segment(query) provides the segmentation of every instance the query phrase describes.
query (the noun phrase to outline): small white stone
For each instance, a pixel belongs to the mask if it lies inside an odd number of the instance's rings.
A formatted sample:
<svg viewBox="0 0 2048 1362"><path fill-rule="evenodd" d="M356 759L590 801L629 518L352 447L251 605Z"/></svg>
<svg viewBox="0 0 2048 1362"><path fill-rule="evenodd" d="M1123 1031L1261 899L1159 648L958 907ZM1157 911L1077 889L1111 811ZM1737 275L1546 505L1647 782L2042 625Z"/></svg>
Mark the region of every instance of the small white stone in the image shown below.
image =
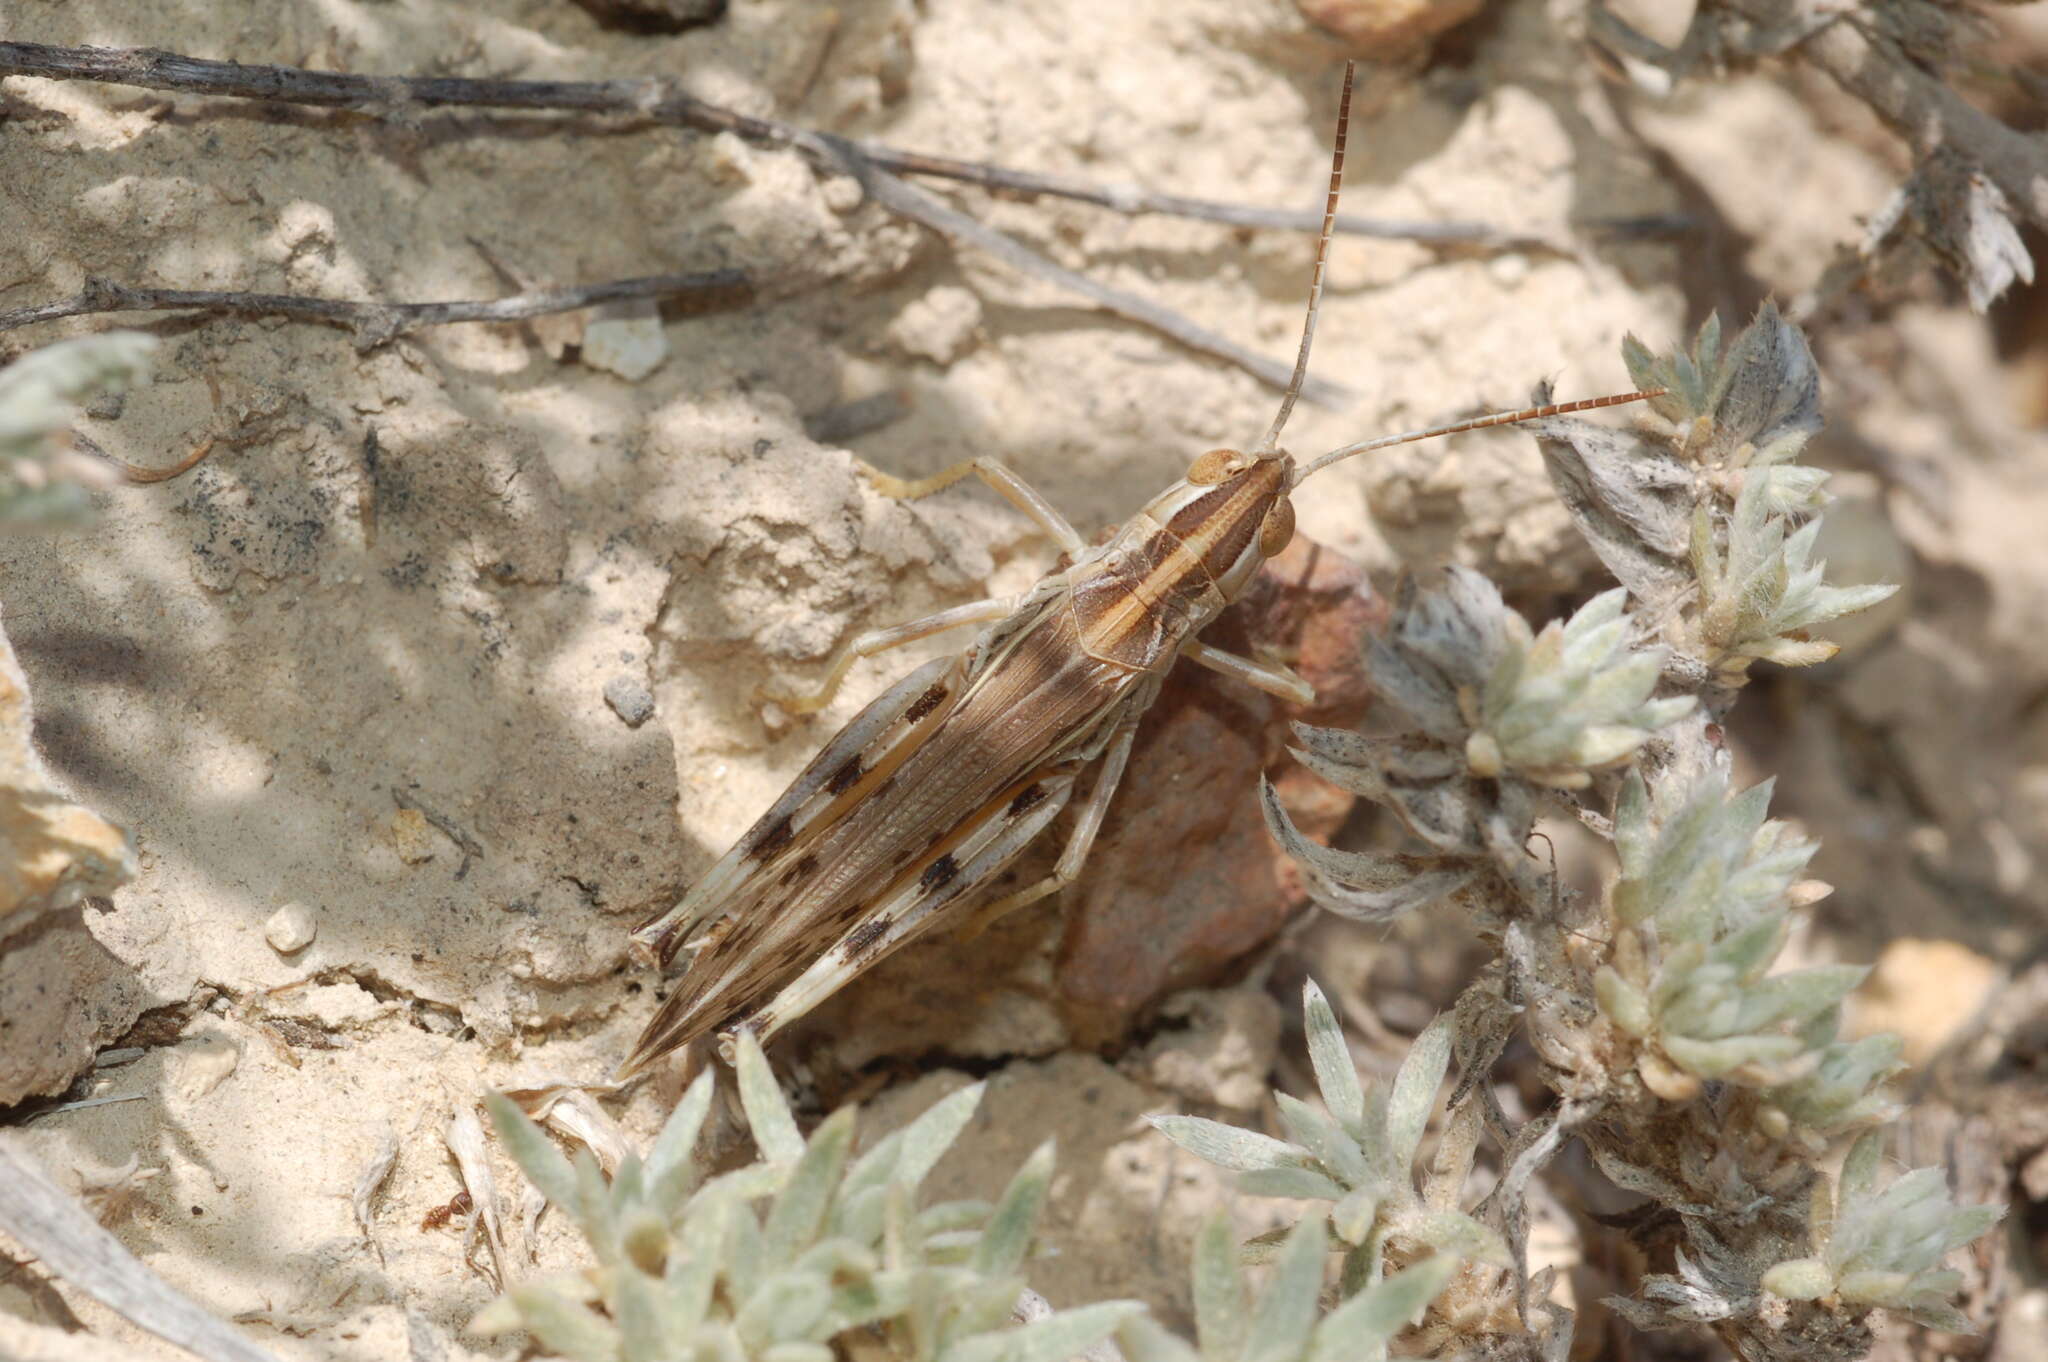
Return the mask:
<svg viewBox="0 0 2048 1362"><path fill-rule="evenodd" d="M669 345L658 314L650 307L647 314L632 316L605 316L591 321L585 329L581 352L582 362L588 366L610 372L630 382L637 382L654 372L668 357Z"/></svg>
<svg viewBox="0 0 2048 1362"><path fill-rule="evenodd" d="M187 1102L196 1102L208 1096L236 1070L241 1052L238 1046L220 1035L201 1035L182 1042L172 1049L168 1064L168 1076L171 1088Z"/></svg>
<svg viewBox="0 0 2048 1362"><path fill-rule="evenodd" d="M1488 264L1489 271L1497 283L1504 288L1512 289L1518 287L1527 277L1530 271L1530 262L1527 256L1518 252L1507 252L1494 257Z"/></svg>
<svg viewBox="0 0 2048 1362"><path fill-rule="evenodd" d="M301 903L293 902L278 909L265 923L265 937L269 944L280 953L289 955L303 949L314 940L317 930L317 921L311 909Z"/></svg>
<svg viewBox="0 0 2048 1362"><path fill-rule="evenodd" d="M827 175L820 181L820 192L826 206L836 213L845 214L854 210L864 201L865 195L858 181L848 175Z"/></svg>
<svg viewBox="0 0 2048 1362"><path fill-rule="evenodd" d="M705 146L706 166L711 178L730 184L747 182L752 179L756 156L753 148L733 132L723 131L714 135Z"/></svg>
<svg viewBox="0 0 2048 1362"><path fill-rule="evenodd" d="M955 285L939 285L909 304L887 330L889 337L900 350L914 357L926 358L942 366L950 365L975 348L982 316L981 301L975 293Z"/></svg>

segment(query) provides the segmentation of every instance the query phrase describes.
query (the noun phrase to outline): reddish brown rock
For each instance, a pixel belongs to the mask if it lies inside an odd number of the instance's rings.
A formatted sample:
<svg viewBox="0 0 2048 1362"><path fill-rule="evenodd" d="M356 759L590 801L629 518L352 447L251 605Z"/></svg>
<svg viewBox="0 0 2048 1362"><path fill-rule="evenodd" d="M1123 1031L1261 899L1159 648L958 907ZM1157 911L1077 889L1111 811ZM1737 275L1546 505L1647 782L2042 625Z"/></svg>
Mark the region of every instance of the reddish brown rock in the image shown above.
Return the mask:
<svg viewBox="0 0 2048 1362"><path fill-rule="evenodd" d="M1484 0L1297 0L1305 19L1343 40L1361 56L1370 57L1405 53L1476 16L1484 6Z"/></svg>

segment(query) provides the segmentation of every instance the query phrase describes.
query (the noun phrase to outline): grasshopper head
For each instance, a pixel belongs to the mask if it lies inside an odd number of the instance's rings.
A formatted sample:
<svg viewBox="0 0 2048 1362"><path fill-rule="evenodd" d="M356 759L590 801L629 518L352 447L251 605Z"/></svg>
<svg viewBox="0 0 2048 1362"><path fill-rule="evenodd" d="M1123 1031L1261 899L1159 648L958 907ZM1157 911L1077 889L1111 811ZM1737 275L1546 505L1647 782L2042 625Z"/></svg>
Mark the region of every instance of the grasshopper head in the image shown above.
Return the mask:
<svg viewBox="0 0 2048 1362"><path fill-rule="evenodd" d="M1295 518L1288 492L1293 476L1293 460L1281 450L1254 454L1217 448L1195 458L1182 484L1163 495L1150 511L1154 519L1200 557L1211 580L1227 599L1235 599L1263 563L1286 547L1294 533Z"/></svg>

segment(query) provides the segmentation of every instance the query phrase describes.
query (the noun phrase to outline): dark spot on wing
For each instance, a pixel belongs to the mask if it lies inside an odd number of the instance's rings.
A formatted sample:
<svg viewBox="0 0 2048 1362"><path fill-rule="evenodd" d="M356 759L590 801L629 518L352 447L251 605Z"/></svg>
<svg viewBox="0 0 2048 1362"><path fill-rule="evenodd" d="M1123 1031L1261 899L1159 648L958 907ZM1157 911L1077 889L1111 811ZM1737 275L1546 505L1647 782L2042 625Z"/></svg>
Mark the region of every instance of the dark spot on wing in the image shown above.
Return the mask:
<svg viewBox="0 0 2048 1362"><path fill-rule="evenodd" d="M817 869L818 859L815 854L806 854L778 878L778 887L787 887L804 878L808 877Z"/></svg>
<svg viewBox="0 0 2048 1362"><path fill-rule="evenodd" d="M858 964L861 957L888 931L889 923L881 919L871 919L859 925L846 937L843 948L844 955L851 962Z"/></svg>
<svg viewBox="0 0 2048 1362"><path fill-rule="evenodd" d="M1008 807L1007 814L1012 817L1019 816L1045 800L1046 796L1042 786L1034 784L1024 788L1013 800Z"/></svg>
<svg viewBox="0 0 2048 1362"><path fill-rule="evenodd" d="M830 776L824 787L827 794L836 795L842 793L856 783L865 772L860 756L856 754L847 761Z"/></svg>
<svg viewBox="0 0 2048 1362"><path fill-rule="evenodd" d="M914 702L905 713L904 718L906 722L915 724L927 716L945 700L949 693L947 685L944 681L935 684Z"/></svg>
<svg viewBox="0 0 2048 1362"><path fill-rule="evenodd" d="M959 867L954 857L948 853L942 855L925 868L920 877L919 883L921 888L928 891L940 889L949 884L959 873Z"/></svg>
<svg viewBox="0 0 2048 1362"><path fill-rule="evenodd" d="M891 774L878 786L871 793L873 797L881 797L886 795L894 789L897 783L897 778L896 774Z"/></svg>
<svg viewBox="0 0 2048 1362"><path fill-rule="evenodd" d="M789 817L783 817L768 829L754 849L754 855L759 858L765 858L773 855L789 845L795 838Z"/></svg>

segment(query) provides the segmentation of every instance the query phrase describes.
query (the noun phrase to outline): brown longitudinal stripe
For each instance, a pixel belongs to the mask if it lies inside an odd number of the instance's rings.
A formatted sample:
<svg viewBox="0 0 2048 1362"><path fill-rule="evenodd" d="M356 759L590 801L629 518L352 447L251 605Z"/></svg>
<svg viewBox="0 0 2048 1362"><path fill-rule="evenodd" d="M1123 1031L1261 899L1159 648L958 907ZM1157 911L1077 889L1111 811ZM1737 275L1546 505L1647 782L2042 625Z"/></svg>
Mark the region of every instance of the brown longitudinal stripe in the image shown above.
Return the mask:
<svg viewBox="0 0 2048 1362"><path fill-rule="evenodd" d="M1183 541L1188 540L1209 521L1210 517L1224 508L1243 487L1241 482L1235 487L1230 483L1225 483L1183 505L1169 520L1166 528Z"/></svg>
<svg viewBox="0 0 2048 1362"><path fill-rule="evenodd" d="M1262 463L1219 489L1231 492L1229 499L1205 514L1197 514L1207 499L1183 507L1166 525L1199 558L1212 577L1227 570L1251 545L1251 539L1257 535L1276 492L1286 491L1279 463Z"/></svg>
<svg viewBox="0 0 2048 1362"><path fill-rule="evenodd" d="M1183 507L1170 518L1167 529L1192 552L1212 575L1234 563L1253 540L1265 515L1264 504L1274 491L1269 479L1254 471Z"/></svg>
<svg viewBox="0 0 2048 1362"><path fill-rule="evenodd" d="M1149 638L1158 626L1157 613L1160 602L1180 596L1183 585L1196 577L1207 583L1209 575L1198 555L1169 531L1163 531L1146 546L1152 565L1143 576L1131 582L1129 590L1109 608L1102 610L1091 623L1093 641L1110 653L1118 652L1116 644L1133 637Z"/></svg>

